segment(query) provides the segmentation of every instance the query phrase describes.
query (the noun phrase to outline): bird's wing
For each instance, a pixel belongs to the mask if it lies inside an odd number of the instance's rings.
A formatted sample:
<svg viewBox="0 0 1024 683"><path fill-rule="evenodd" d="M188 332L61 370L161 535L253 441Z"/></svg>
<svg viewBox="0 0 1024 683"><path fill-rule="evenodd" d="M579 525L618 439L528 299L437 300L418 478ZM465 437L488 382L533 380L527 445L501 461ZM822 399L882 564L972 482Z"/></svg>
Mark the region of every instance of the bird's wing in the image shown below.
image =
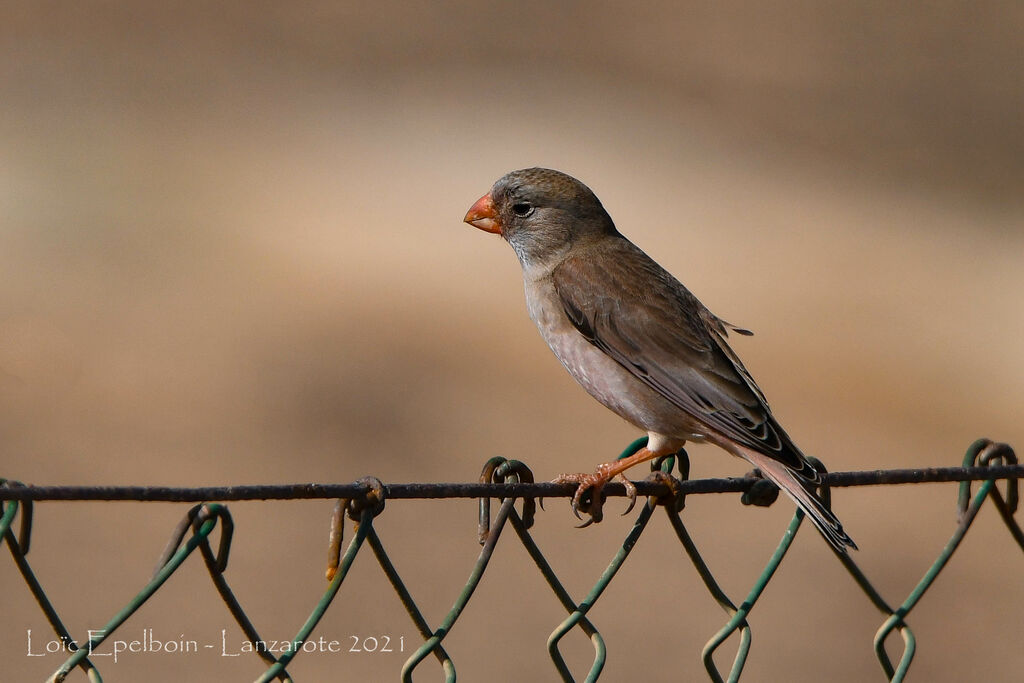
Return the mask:
<svg viewBox="0 0 1024 683"><path fill-rule="evenodd" d="M569 320L585 338L680 409L728 439L779 462L810 482L818 482L818 476L772 415L762 392L726 341L728 329L750 334L721 320L705 308L683 285L624 237L600 245L600 259L589 249L564 260L553 272L554 285Z"/></svg>

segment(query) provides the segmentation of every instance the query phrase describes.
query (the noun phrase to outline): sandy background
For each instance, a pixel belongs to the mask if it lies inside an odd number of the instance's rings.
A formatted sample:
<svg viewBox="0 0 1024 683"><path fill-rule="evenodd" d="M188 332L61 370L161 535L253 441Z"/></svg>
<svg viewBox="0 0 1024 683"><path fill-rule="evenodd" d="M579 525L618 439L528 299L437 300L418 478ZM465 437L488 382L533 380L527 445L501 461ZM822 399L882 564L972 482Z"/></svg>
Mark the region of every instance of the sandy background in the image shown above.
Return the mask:
<svg viewBox="0 0 1024 683"><path fill-rule="evenodd" d="M522 459L543 479L606 461L638 434L579 390L546 349L525 314L518 265L508 246L459 222L469 205L508 169L541 164L571 172L593 187L623 231L687 284L714 312L757 333L735 344L793 438L834 470L953 465L980 435L1024 446L1024 230L1024 102L1021 5L1007 1L894 8L890 3L736 3L521 3L493 6L465 3L4 4L0 37L0 475L37 484L216 484L350 481L369 473L388 481L468 481L493 454ZM752 616L754 646L744 681L882 681L870 644L881 618L810 529L806 528ZM992 510L986 509L950 566L912 616L919 646L911 681L1019 681L1024 655L1018 646L1024 560ZM699 649L725 620L659 515L591 615L609 643L605 681L704 680ZM30 562L73 634L99 627L143 585L184 504L39 504ZM266 638L291 638L321 593L329 502L232 503L237 531L227 578ZM556 680L543 643L565 614L511 535L446 644L463 680ZM954 486L840 490L834 505L862 549L856 557L891 602L901 602L954 529ZM431 625L439 624L467 577L476 554L474 502L391 502L376 526ZM317 633L349 643L351 635L405 637L406 653L301 655L290 669L298 681L393 681L418 638L369 553L361 557ZM739 602L776 542L793 508L748 509L732 495L691 498L684 518L726 591ZM217 642L241 637L195 557L117 635ZM632 523L613 514L598 527L578 532L566 504L553 503L538 519L535 536L574 595L586 594ZM11 561L0 560L3 681L43 680L62 659L26 657L26 629L45 639L48 627ZM107 681L251 680L262 670L256 658L151 655L96 660ZM741 475L745 464L704 445L691 449L695 477ZM567 637L566 653L581 678L591 657L585 637ZM436 664L425 662L416 680L437 680Z"/></svg>

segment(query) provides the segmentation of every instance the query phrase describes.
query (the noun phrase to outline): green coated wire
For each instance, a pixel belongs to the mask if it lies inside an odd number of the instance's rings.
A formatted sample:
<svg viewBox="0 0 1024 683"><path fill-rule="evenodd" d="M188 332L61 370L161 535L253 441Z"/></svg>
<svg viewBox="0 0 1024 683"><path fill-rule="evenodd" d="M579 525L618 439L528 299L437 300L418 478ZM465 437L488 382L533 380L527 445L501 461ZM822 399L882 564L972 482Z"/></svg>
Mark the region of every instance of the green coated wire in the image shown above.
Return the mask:
<svg viewBox="0 0 1024 683"><path fill-rule="evenodd" d="M311 632L317 625L338 592L371 527L376 511L368 507L362 510L356 533L349 545L328 588L294 638L288 652L282 653L277 662L269 668L257 679L257 683L267 683L278 676L298 653Z"/></svg>
<svg viewBox="0 0 1024 683"><path fill-rule="evenodd" d="M576 626L584 622L586 614L603 592L620 568L631 551L650 518L654 507L649 503L644 506L630 532L608 566L584 600L574 606L570 615L550 634L547 644L549 655L564 681L575 681L559 650L558 645L562 637ZM560 599L564 597L563 604L571 599L554 577L554 573L532 540L527 549ZM595 659L585 681L591 683L598 679L606 661L606 646L596 629L591 637L595 647ZM617 458L622 459L634 454L647 444L647 436L634 440Z"/></svg>
<svg viewBox="0 0 1024 683"><path fill-rule="evenodd" d="M437 647L448 634L461 614L475 590L479 584L493 554L494 549L515 502L516 498L509 498L504 500L495 519L496 523L486 541L463 589L441 624L419 649L411 655L402 667L401 676L403 683L411 683L413 671L420 662ZM450 681L454 681L454 669L452 669L452 677Z"/></svg>
<svg viewBox="0 0 1024 683"><path fill-rule="evenodd" d="M63 681L72 668L76 666L90 653L97 649L107 637L123 623L149 599L178 568L191 553L206 539L216 526L219 515L224 514L226 509L216 503L206 506L210 516L204 520L193 536L170 559L156 574L147 585L98 632L100 635L95 636L88 641L88 646L80 649L65 661L51 677L54 682Z"/></svg>
<svg viewBox="0 0 1024 683"><path fill-rule="evenodd" d="M5 536L17 514L19 507L18 501L9 501L4 503L0 503L0 509L4 513L0 517L0 537Z"/></svg>
<svg viewBox="0 0 1024 683"><path fill-rule="evenodd" d="M678 512L667 507L666 510L673 528L709 592L715 600L730 617L737 615L739 611L717 583L712 573L697 550L696 546L685 527ZM743 617L736 625L740 630L740 641L734 661L732 671L737 673L742 670L749 652L752 640L751 629ZM722 683L722 678L714 664L709 652L706 657L702 657L706 670L714 683Z"/></svg>
<svg viewBox="0 0 1024 683"><path fill-rule="evenodd" d="M222 599L243 632L249 643L256 643L261 642L262 638L242 608L224 576L223 558L219 558L215 556L208 542L202 542L199 547L208 571L215 586ZM269 665L273 665L278 661L266 648L254 647L254 652ZM284 683L292 683L292 679L285 670L279 674L279 679Z"/></svg>
<svg viewBox="0 0 1024 683"><path fill-rule="evenodd" d="M904 602L895 611L889 607L849 557L840 555L841 560L854 578L872 601L889 616L875 634L873 644L876 655L888 679L894 682L903 682L916 652L916 639L904 619L921 599L945 567L975 519L987 496L992 498L1004 521L1019 545L1024 549L1024 537L1020 532L1020 528L1013 519L1010 507L1001 497L993 479L982 483L974 497L970 499L970 482L963 482L959 488L958 505L961 512L960 521L957 528L938 556ZM1012 451L1002 445L996 445L986 439L979 439L970 446L964 457L964 466L973 465L986 449L995 446L991 454L997 457L1012 457ZM904 650L898 665L894 668L885 648L885 642L893 629L900 629L904 642ZM1008 483L1011 499L1016 502L1016 481L1011 479Z"/></svg>
<svg viewBox="0 0 1024 683"><path fill-rule="evenodd" d="M550 635L548 641L548 653L557 664L562 659L558 649L558 643L565 634L578 624L599 598L626 560L653 514L654 506L649 500L641 510L633 526L613 558L592 589L576 608ZM585 680L589 683L597 680L600 670L595 661L595 666ZM561 672L567 670L562 660Z"/></svg>
<svg viewBox="0 0 1024 683"><path fill-rule="evenodd" d="M513 511L509 518L522 543L565 609L571 613L575 613L577 606L560 581L536 544L518 515ZM607 649L603 638L598 629L583 615L579 620L578 625L591 640L595 653L593 662L587 680L596 680L603 668L606 661ZM563 681L571 683L575 680L560 653L556 650L553 662Z"/></svg>
<svg viewBox="0 0 1024 683"><path fill-rule="evenodd" d="M705 667L709 674L716 682L721 680L713 661L713 653L735 630L745 624L747 616L773 576L790 547L803 518L803 513L798 509L784 534L782 539L746 598L725 626L708 641L702 652L702 657ZM746 660L749 644L749 636L745 648L741 647L738 652L728 679L730 683L738 680Z"/></svg>
<svg viewBox="0 0 1024 683"><path fill-rule="evenodd" d="M884 642L889 634L917 604L934 582L958 547L974 520L995 482L987 481L982 484L953 535L946 544L938 557L906 599L883 624L876 633L874 640L876 653L884 652ZM904 680L916 648L916 640L911 638L907 644L899 665L890 676L890 680L897 683Z"/></svg>
<svg viewBox="0 0 1024 683"><path fill-rule="evenodd" d="M1024 550L1024 532L1014 519L1014 514L1017 510L1019 499L1018 480L1014 478L1007 478L1007 495L1005 500L997 487L990 488L990 494L1004 522L1017 544ZM965 466L975 465L979 459L985 466L994 466L993 460L997 460L1004 464L1017 464L1017 458L1013 451L1005 444L996 444L987 439L978 439L968 450L963 461ZM970 494L970 482L961 482L958 501L959 509L963 512Z"/></svg>
<svg viewBox="0 0 1024 683"><path fill-rule="evenodd" d="M854 580L877 609L888 616L893 616L895 612L885 599L881 596L849 554L836 552L837 557ZM904 650L900 661L907 660L907 667L916 650L916 638L908 624L901 617L894 626L899 630L904 643ZM888 634L884 638L875 641L874 645L876 657L879 661L888 680L892 679L895 674L895 670L884 647L884 641Z"/></svg>
<svg viewBox="0 0 1024 683"><path fill-rule="evenodd" d="M899 683L904 680L916 650L916 640L911 633L909 638L905 638L905 650L898 665L894 670L884 648L884 643L891 631L902 623L904 618L918 603L937 578L959 546L976 517L987 497L991 496L1018 543L1024 547L1019 536L1020 530L1007 511L1007 507L998 492L995 480L988 480L982 483L970 503L964 509L964 504L969 494L970 482L961 483L958 500L961 511L961 521L935 561L905 600L878 629L873 640L876 653L890 681ZM984 450L995 444L986 439L979 439L969 448L964 459L965 466L974 463ZM1007 483L1015 488L1015 480ZM1012 495L1017 496L1011 487Z"/></svg>
<svg viewBox="0 0 1024 683"><path fill-rule="evenodd" d="M414 601L384 549L375 529L370 528L366 539L379 563L420 633L425 640L432 637L433 633ZM439 642L434 652L442 666L447 683L452 683L457 679L453 661Z"/></svg>
<svg viewBox="0 0 1024 683"><path fill-rule="evenodd" d="M10 527L19 509L18 501L10 501L5 505L0 503L0 510L4 511L0 519L0 538L4 539L20 572L47 619L56 633L69 649L77 649L77 645L52 605L26 559L24 543L29 532L31 522L27 515L23 519L23 532L21 541L16 537ZM99 671L89 659L85 657L78 666L85 671L90 683L102 683L102 678ZM0 480L0 485L8 484L6 480ZM31 507L31 503L24 509L26 510Z"/></svg>

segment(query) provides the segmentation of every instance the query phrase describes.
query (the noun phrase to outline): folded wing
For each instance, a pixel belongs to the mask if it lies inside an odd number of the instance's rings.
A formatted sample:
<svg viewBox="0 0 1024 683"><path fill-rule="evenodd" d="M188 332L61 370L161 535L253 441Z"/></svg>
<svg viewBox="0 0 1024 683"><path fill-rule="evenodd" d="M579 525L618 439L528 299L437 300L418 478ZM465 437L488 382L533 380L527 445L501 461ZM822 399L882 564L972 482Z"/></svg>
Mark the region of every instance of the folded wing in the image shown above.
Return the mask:
<svg viewBox="0 0 1024 683"><path fill-rule="evenodd" d="M672 276L629 241L618 239L601 247L613 251L596 260L584 250L562 262L553 273L555 287L568 318L581 334L639 379L701 423L738 444L780 462L812 486L820 478L773 417L764 396L725 339L730 329L749 334L717 318ZM639 280L659 285L640 292L628 283ZM637 278L638 271L645 271L645 277Z"/></svg>

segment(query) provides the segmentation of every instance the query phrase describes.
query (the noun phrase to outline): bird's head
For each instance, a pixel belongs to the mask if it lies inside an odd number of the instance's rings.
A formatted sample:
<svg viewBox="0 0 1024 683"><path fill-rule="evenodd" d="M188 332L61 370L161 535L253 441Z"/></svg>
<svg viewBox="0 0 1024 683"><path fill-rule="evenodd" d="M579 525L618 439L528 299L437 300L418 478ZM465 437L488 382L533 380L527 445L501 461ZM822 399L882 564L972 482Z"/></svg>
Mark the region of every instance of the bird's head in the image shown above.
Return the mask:
<svg viewBox="0 0 1024 683"><path fill-rule="evenodd" d="M541 264L550 259L562 257L573 243L615 233L614 224L596 196L587 186L569 175L551 169L531 168L511 172L499 179L488 192L473 205L463 220L484 231L500 234L512 245L523 265Z"/></svg>

